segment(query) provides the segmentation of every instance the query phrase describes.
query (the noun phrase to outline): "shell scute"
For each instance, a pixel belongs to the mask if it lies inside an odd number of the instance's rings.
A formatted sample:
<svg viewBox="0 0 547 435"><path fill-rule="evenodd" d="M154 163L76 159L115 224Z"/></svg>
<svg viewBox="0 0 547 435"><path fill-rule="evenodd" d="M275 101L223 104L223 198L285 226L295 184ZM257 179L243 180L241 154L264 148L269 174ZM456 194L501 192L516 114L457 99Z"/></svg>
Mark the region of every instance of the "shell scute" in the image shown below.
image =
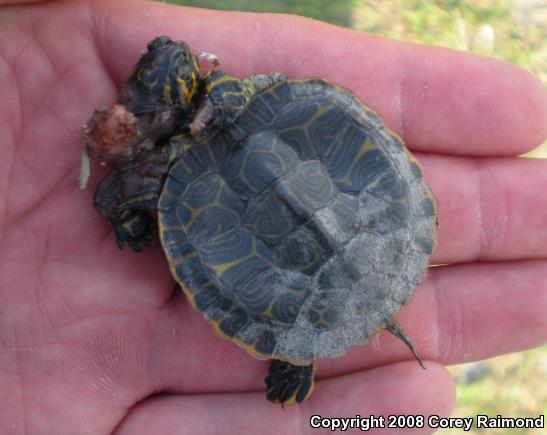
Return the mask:
<svg viewBox="0 0 547 435"><path fill-rule="evenodd" d="M401 140L381 124L377 115L344 90L319 79L281 82L258 94L235 122L217 134L200 141L173 165L160 200L159 215L163 246L187 295L219 332L259 358L276 358L305 365L313 359L338 355L350 346L363 342L373 331L381 327L410 297L415 286L423 279L430 253L434 247L435 207L431 193L424 183L422 170L401 147ZM176 251L176 243L191 243L194 253ZM189 258L188 266L180 266Z"/></svg>

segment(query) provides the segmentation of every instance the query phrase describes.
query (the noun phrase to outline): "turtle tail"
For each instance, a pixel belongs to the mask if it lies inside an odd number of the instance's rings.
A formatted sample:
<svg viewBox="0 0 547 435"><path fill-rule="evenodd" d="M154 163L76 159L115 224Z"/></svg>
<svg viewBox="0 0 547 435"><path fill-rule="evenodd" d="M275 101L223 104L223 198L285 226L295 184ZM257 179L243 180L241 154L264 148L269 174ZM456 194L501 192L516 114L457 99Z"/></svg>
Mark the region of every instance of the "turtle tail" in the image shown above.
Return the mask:
<svg viewBox="0 0 547 435"><path fill-rule="evenodd" d="M386 330L401 340L410 350L413 354L420 366L425 370L425 367L418 354L414 345L406 335L402 329L395 320L389 318L386 322Z"/></svg>

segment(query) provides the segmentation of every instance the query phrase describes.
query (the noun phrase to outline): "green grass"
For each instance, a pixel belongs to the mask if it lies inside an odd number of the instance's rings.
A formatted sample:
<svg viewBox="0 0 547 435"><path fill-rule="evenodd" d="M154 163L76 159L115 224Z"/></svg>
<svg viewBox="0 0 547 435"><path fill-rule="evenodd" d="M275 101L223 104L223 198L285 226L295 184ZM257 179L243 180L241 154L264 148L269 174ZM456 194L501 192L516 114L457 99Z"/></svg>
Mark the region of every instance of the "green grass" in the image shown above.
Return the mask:
<svg viewBox="0 0 547 435"><path fill-rule="evenodd" d="M352 28L396 39L441 46L493 57L510 62L530 71L547 84L547 7L532 9L516 8L510 0L483 1L469 0L407 0L373 1L364 0L359 2L354 11ZM526 155L530 157L547 157L547 143Z"/></svg>
<svg viewBox="0 0 547 435"><path fill-rule="evenodd" d="M449 368L457 383L458 395L458 402L452 416L465 417L474 417L478 414L483 414L491 416L501 415L505 417L537 417L542 414L547 416L547 386L545 380L547 376L547 345L533 350L501 356L477 363L456 366ZM479 430L475 427L469 434L497 435L501 433L524 434L541 433L537 430L529 429L486 429ZM439 433L451 434L460 433L454 430L444 430ZM477 374L468 377L469 372Z"/></svg>
<svg viewBox="0 0 547 435"><path fill-rule="evenodd" d="M167 2L182 5L223 10L234 10L254 12L271 12L295 14L333 23L338 25L347 27L351 26L353 8L359 2L355 0L319 0L305 1L283 0L263 0L259 1L251 0L171 0Z"/></svg>

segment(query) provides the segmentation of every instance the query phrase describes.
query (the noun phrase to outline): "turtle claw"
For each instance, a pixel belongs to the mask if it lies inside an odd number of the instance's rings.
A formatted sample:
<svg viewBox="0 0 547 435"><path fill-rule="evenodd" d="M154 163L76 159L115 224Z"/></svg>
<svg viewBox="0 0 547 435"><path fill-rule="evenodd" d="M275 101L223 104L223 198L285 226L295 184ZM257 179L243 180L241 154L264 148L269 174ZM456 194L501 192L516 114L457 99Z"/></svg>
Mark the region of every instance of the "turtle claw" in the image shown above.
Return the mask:
<svg viewBox="0 0 547 435"><path fill-rule="evenodd" d="M282 407L301 403L307 399L313 390L314 386L313 374L314 372L314 363L307 366L302 366L294 365L284 361L274 360L270 364L268 374L265 379L265 383L267 387L266 396L269 401L280 403Z"/></svg>

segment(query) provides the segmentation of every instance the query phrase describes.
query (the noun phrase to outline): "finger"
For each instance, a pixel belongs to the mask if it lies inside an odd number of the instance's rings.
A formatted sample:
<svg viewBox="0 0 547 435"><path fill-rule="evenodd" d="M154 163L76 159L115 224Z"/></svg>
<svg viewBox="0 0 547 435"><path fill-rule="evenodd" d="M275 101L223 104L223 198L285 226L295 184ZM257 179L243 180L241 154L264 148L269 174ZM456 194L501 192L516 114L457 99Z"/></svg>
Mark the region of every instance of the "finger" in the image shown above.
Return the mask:
<svg viewBox="0 0 547 435"><path fill-rule="evenodd" d="M283 409L278 405L267 402L263 391L251 393L176 395L150 398L140 403L132 409L116 431L116 435L157 433L226 434L258 433L263 434L317 433L317 429L310 428L310 419L314 414L326 417L409 415L424 415L424 429L414 429L411 433L429 433L433 431L427 424L427 417L432 414L448 416L455 402L454 384L445 369L434 363L428 364L428 370L422 370L413 364L405 362L318 382L310 399L302 405ZM385 427L371 430L366 433L398 433L397 429L388 429L388 421L386 416Z"/></svg>
<svg viewBox="0 0 547 435"><path fill-rule="evenodd" d="M209 51L218 55L223 69L242 76L254 73L276 70L293 77L320 76L336 82L352 90L381 115L390 127L403 136L408 145L417 150L457 154L492 155L517 155L541 143L547 135L547 90L539 81L529 74L511 65L495 60L438 48L401 43L340 28L315 21L281 15L228 13L145 3L130 8L123 2L94 2L94 32L102 57L110 65L110 70L118 83L125 78L147 41L158 34L168 34L175 38L187 40L194 51Z"/></svg>
<svg viewBox="0 0 547 435"><path fill-rule="evenodd" d="M421 331L419 335L425 357L451 364L478 360L541 345L547 343L547 261L534 261L487 263L480 263L435 269L431 270L431 278L426 283L424 291L418 292L413 307L408 307L408 316L415 328Z"/></svg>
<svg viewBox="0 0 547 435"><path fill-rule="evenodd" d="M195 51L204 50L218 53L226 70L239 75L278 70L294 77L317 75L333 80L351 89L383 116L387 124L404 136L408 145L416 149L458 154L516 154L532 148L545 137L547 126L547 101L545 88L526 73L506 64L450 51L399 43L296 17L217 12L141 2L47 2L23 9L12 7L2 9L4 26L0 40L0 58L8 80L2 89L9 104L0 110L0 121L8 120L16 150L5 172L12 173L10 210L16 216L41 199L44 193L63 183L75 183L80 153L78 137L81 126L93 108L111 104L115 99L120 84L128 74L148 40L154 36L167 33L176 38L188 40ZM67 37L61 45L55 36L60 28Z"/></svg>
<svg viewBox="0 0 547 435"><path fill-rule="evenodd" d="M547 181L547 160L537 159L479 158L465 158L417 154L424 167L426 177L437 199L438 245L432 259L433 263L441 264L482 260L503 260L547 258L547 196L544 192Z"/></svg>
<svg viewBox="0 0 547 435"><path fill-rule="evenodd" d="M411 303L403 308L397 318L423 358L447 364L459 363L482 359L539 345L547 340L547 261L529 261L528 262L468 264L431 269L427 281L418 288ZM182 298L174 298L170 304L166 305L150 335L149 359L147 367L151 391L166 390L181 392L245 391L260 388L267 369L266 364L253 359L243 350L226 340L220 339L199 313L194 312ZM330 377L413 358L407 348L398 340L384 332L379 336L373 334L365 345L351 348L343 358L318 360L318 378Z"/></svg>
<svg viewBox="0 0 547 435"><path fill-rule="evenodd" d="M0 0L0 6L9 5L21 4L30 3L35 3L43 1L46 1L44 0Z"/></svg>

